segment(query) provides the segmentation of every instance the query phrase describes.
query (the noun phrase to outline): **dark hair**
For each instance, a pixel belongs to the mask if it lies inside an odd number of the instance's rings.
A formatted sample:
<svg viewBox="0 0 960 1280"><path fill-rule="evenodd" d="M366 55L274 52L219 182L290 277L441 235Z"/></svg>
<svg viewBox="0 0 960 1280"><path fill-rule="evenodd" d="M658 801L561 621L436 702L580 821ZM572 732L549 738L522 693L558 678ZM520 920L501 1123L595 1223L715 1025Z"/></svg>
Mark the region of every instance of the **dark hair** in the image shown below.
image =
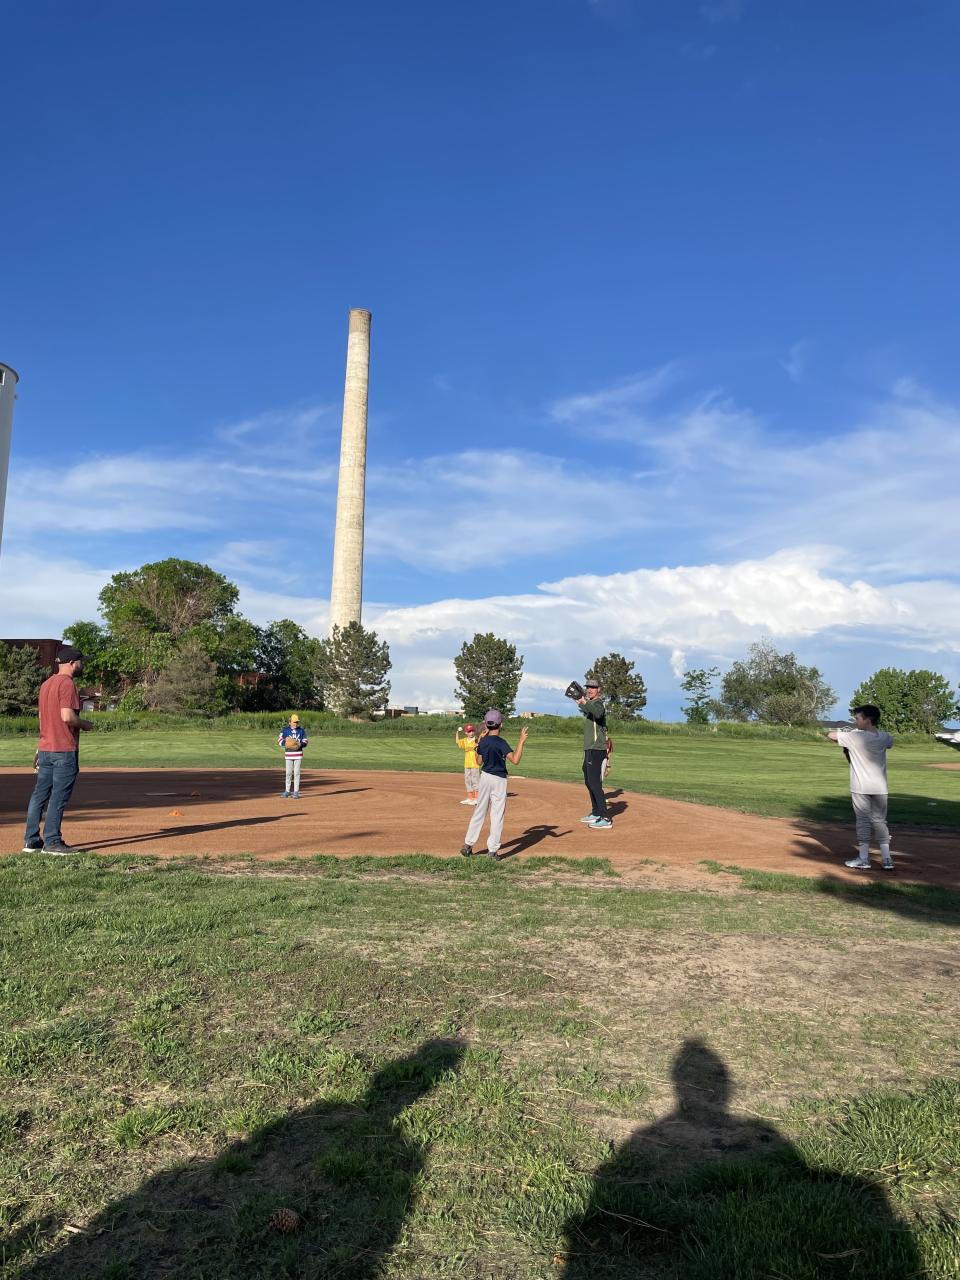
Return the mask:
<svg viewBox="0 0 960 1280"><path fill-rule="evenodd" d="M851 712L855 715L859 714L870 720L874 727L878 726L880 721L881 715L880 709L874 705L870 704L863 704L853 708Z"/></svg>

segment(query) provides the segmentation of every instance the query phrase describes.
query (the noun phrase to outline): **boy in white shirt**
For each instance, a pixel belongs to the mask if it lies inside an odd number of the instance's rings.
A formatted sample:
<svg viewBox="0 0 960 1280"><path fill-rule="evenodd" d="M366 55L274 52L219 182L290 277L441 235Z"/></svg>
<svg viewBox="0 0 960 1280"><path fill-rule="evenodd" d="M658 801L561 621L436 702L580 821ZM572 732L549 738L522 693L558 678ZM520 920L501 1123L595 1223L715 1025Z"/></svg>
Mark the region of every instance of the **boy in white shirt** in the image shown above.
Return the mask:
<svg viewBox="0 0 960 1280"><path fill-rule="evenodd" d="M888 787L886 768L886 752L895 742L890 734L879 729L880 711L876 706L866 704L853 709L856 728L829 732L827 736L843 747L850 763L850 790L855 816L859 853L857 858L845 862L845 866L856 869L870 869L869 845L872 832L880 846L883 870L894 870L890 847L890 838L887 822Z"/></svg>

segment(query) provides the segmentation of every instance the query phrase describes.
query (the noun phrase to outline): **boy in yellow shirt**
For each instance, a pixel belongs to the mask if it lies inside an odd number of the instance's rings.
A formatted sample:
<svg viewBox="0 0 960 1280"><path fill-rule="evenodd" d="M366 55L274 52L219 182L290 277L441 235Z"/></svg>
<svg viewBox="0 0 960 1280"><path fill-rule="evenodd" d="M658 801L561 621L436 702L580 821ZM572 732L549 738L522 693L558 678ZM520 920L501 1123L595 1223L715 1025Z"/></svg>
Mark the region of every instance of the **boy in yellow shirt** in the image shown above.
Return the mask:
<svg viewBox="0 0 960 1280"><path fill-rule="evenodd" d="M477 742L474 725L468 724L456 731L455 739L458 747L465 752L464 759L464 777L467 796L460 803L466 805L476 805L479 791L480 761L476 751Z"/></svg>

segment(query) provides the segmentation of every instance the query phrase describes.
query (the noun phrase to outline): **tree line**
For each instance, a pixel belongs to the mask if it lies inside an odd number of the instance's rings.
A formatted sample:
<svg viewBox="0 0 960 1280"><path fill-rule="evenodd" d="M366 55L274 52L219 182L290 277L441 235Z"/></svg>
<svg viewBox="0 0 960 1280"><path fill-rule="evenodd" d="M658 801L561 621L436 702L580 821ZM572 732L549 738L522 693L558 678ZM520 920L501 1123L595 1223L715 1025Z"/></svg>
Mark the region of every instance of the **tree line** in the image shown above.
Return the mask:
<svg viewBox="0 0 960 1280"><path fill-rule="evenodd" d="M65 629L62 638L85 654L84 682L99 689L123 710L205 715L296 707L330 708L343 715L370 714L385 707L389 697L389 649L372 633L353 623L322 640L311 635L287 617L258 626L237 612L238 588L220 573L201 563L171 558L114 575L99 593L99 621L80 620ZM36 706L37 691L44 676L34 649L0 650L0 713L17 714Z"/></svg>
<svg viewBox="0 0 960 1280"><path fill-rule="evenodd" d="M389 648L374 632L355 622L319 640L288 618L257 626L237 612L238 587L206 564L171 558L114 575L99 594L100 621L77 621L65 630L64 639L85 654L85 679L127 711L152 710L185 715L223 714L234 710L329 709L342 716L373 717L385 711L391 689ZM722 675L717 667L688 669L679 682L687 697L682 713L691 725L730 720L801 726L817 722L838 700L818 668L801 664L792 652L779 652L769 640L762 640ZM931 671L882 668L860 684L849 705L872 703L880 708L884 725L893 732L933 732L960 712L960 695L942 675ZM514 715L524 660L512 643L486 631L465 642L454 659L457 703L467 719L479 719L490 706ZM646 683L632 661L614 652L598 657L583 675L601 683L610 721L642 720L647 700ZM21 714L34 708L43 673L35 650L0 648L0 714Z"/></svg>

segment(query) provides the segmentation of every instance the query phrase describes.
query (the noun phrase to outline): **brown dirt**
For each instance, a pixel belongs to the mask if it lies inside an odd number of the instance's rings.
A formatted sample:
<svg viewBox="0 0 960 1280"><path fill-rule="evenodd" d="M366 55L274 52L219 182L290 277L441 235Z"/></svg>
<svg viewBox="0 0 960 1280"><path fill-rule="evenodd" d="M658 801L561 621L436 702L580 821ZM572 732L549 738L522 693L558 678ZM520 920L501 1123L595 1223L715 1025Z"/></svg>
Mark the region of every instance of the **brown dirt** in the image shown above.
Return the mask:
<svg viewBox="0 0 960 1280"><path fill-rule="evenodd" d="M150 854L159 856L250 855L266 862L293 856L422 853L456 856L472 811L461 804L462 782L457 774L357 771L304 771L299 800L281 798L275 769L84 769L65 818L64 835L72 844L97 852ZM863 882L864 874L847 871L842 860L855 853L852 827L746 815L728 810L623 791L611 803L614 829L591 832L578 821L584 810L582 786L516 777L510 783L503 853L509 855L603 856L628 877L654 884L682 876L701 879L698 863L707 859L743 867ZM903 828L894 833L895 879L960 887L960 843L956 833ZM21 847L24 816L35 776L29 768L0 771L0 851L12 851Z"/></svg>
<svg viewBox="0 0 960 1280"><path fill-rule="evenodd" d="M960 762L955 762L947 763L940 762L929 765L928 767L945 770L956 771L960 771Z"/></svg>

